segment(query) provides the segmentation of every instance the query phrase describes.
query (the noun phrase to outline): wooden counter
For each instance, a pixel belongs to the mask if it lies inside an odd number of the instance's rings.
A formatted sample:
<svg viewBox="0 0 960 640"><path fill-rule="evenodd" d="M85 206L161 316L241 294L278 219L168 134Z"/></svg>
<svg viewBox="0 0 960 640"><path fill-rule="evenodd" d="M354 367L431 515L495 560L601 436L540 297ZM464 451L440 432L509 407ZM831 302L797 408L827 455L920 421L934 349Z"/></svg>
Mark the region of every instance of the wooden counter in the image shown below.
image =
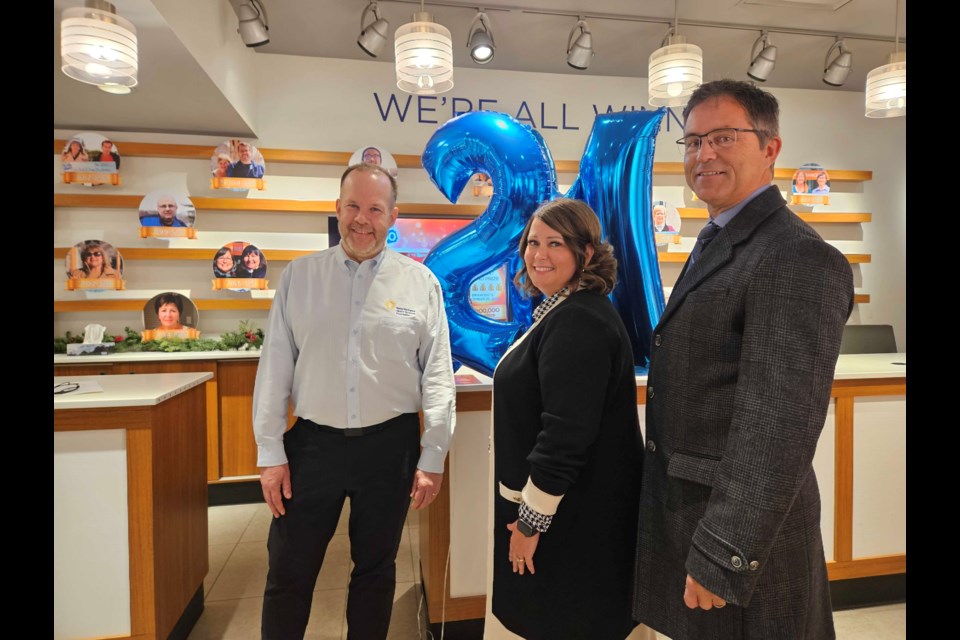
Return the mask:
<svg viewBox="0 0 960 640"><path fill-rule="evenodd" d="M174 629L188 629L203 610L203 581L208 569L207 495L204 383L213 377L211 372L122 376L84 376L54 377L54 383L96 381L104 390L94 393L54 395L54 638L167 639Z"/></svg>

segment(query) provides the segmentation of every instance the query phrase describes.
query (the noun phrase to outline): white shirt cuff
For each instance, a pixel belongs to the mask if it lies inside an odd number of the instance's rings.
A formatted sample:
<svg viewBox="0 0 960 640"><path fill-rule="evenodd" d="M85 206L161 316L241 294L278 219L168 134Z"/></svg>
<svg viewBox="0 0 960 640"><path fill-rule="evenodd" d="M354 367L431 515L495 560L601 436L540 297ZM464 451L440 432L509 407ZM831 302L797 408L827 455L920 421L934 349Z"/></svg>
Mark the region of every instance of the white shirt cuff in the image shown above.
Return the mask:
<svg viewBox="0 0 960 640"><path fill-rule="evenodd" d="M533 484L532 479L529 478L521 493L524 503L533 510L539 513L547 516L551 516L555 514L563 495L557 496L546 493L539 489Z"/></svg>

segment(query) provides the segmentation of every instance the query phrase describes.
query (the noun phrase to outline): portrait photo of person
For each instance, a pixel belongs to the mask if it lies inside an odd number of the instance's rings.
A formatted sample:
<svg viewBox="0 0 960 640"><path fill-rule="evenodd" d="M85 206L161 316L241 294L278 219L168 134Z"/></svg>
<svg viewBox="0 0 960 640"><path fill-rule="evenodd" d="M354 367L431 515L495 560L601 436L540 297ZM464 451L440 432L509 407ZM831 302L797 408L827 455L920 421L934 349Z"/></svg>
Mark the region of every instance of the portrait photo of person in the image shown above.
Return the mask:
<svg viewBox="0 0 960 640"><path fill-rule="evenodd" d="M391 153L381 146L369 145L358 149L352 155L348 164L351 165L362 163L372 164L381 167L394 177L398 174L396 162Z"/></svg>
<svg viewBox="0 0 960 640"><path fill-rule="evenodd" d="M117 251L109 244L100 240L86 240L72 247L66 257L66 273L70 279L97 279L114 278L118 279L122 277L122 259Z"/></svg>
<svg viewBox="0 0 960 640"><path fill-rule="evenodd" d="M803 194L808 193L809 189L807 182L807 174L803 169L799 169L795 173L792 184L792 192L796 194Z"/></svg>
<svg viewBox="0 0 960 640"><path fill-rule="evenodd" d="M89 155L81 138L75 137L69 140L63 150L61 156L62 161L72 163L87 162L91 161Z"/></svg>
<svg viewBox="0 0 960 640"><path fill-rule="evenodd" d="M213 159L213 165L212 174L216 177L227 177L227 173L231 163L231 157L226 153L222 152L215 155Z"/></svg>
<svg viewBox="0 0 960 640"><path fill-rule="evenodd" d="M821 171L816 174L816 182L817 186L809 192L812 194L826 194L830 193L829 177L825 171Z"/></svg>
<svg viewBox="0 0 960 640"><path fill-rule="evenodd" d="M267 262L260 249L253 245L247 245L243 250L236 268L235 275L236 278L265 278L267 271Z"/></svg>
<svg viewBox="0 0 960 640"><path fill-rule="evenodd" d="M111 162L115 164L117 170L119 170L120 164L120 155L113 142L108 139L104 139L100 145L100 150L98 151L93 159L98 162Z"/></svg>
<svg viewBox="0 0 960 640"><path fill-rule="evenodd" d="M677 233L679 230L679 215L676 210L670 211L671 208L663 201L654 201L652 209L653 226L656 233ZM678 220L672 220L677 226L669 222L667 217L672 218L676 217Z"/></svg>
<svg viewBox="0 0 960 640"><path fill-rule="evenodd" d="M189 198L165 191L151 193L144 197L139 209L139 219L141 227L156 227L185 228L193 226L195 219L195 209Z"/></svg>
<svg viewBox="0 0 960 640"><path fill-rule="evenodd" d="M243 141L236 141L236 151L237 159L228 166L226 173L227 177L244 178L261 178L264 176L265 168L262 157L251 143Z"/></svg>
<svg viewBox="0 0 960 640"><path fill-rule="evenodd" d="M217 251L213 259L213 269L214 277L219 278L236 278L236 269L238 261L234 257L232 249L227 245Z"/></svg>
<svg viewBox="0 0 960 640"><path fill-rule="evenodd" d="M187 297L175 292L165 292L151 298L146 304L143 311L143 318L144 328L148 330L172 331L181 331L187 328L196 328L198 313L196 305Z"/></svg>

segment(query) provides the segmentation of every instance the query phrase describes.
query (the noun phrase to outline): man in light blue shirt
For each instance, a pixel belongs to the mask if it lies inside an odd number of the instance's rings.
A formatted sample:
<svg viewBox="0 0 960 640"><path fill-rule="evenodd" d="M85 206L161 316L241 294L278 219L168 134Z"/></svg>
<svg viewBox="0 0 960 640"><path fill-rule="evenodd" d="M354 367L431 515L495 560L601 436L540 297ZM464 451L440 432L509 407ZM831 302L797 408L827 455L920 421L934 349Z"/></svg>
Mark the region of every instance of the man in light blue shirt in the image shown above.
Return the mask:
<svg viewBox="0 0 960 640"><path fill-rule="evenodd" d="M447 322L439 282L426 267L385 247L386 235L398 215L395 179L374 164L352 165L343 175L336 207L341 244L292 262L282 274L273 303L255 384L253 414L263 493L274 517L268 541L270 565L263 606L262 638L303 638L317 576L346 498L350 498L351 577L347 602L348 637L374 640L387 637L395 587L395 561L407 509L429 506L440 490L444 462L455 425L455 393ZM292 403L296 424L286 432L288 407ZM423 411L422 439L418 414Z"/></svg>

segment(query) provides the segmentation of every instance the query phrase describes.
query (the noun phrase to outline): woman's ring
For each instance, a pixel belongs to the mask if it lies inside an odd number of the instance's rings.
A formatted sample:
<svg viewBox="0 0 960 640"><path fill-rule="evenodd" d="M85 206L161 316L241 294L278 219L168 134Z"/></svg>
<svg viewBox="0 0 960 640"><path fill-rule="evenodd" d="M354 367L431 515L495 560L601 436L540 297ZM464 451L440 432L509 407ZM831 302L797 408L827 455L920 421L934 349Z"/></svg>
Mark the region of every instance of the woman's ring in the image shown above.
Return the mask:
<svg viewBox="0 0 960 640"><path fill-rule="evenodd" d="M722 608L726 606L726 603L721 603L723 604L715 604L714 607L717 608Z"/></svg>

